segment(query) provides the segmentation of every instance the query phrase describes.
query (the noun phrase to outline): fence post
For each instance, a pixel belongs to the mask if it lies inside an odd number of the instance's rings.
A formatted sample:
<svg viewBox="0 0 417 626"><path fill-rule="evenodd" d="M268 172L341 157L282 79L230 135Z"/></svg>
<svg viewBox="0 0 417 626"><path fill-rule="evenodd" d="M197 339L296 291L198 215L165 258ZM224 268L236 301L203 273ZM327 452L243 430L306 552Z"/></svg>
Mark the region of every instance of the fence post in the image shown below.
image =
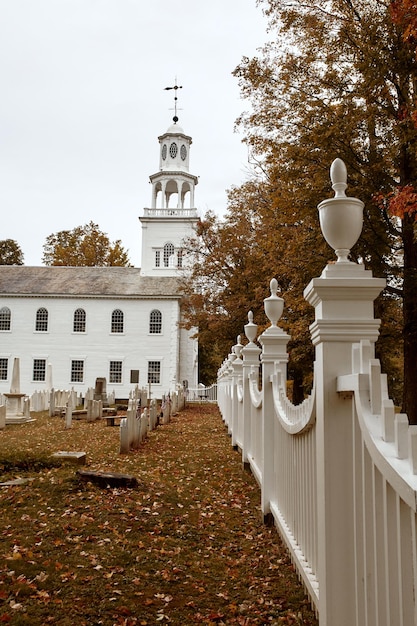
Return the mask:
<svg viewBox="0 0 417 626"><path fill-rule="evenodd" d="M353 495L354 465L353 419L352 400L341 397L336 390L337 376L352 373L352 344L366 338L373 344L377 338L380 321L374 319L373 302L385 285L385 280L373 278L371 272L348 260L350 249L356 242L361 232L363 203L359 199L346 197L346 167L338 158L332 165L331 175L335 197L324 201L318 206L322 231L326 240L336 252L338 262L327 265L321 276L312 280L304 291L305 298L315 309L315 320L310 329L316 352L316 383L317 421L316 426L317 464L318 556L319 601L320 626L349 626L356 623L355 588L364 582L355 580L354 565L355 557Z"/></svg>
<svg viewBox="0 0 417 626"><path fill-rule="evenodd" d="M225 408L226 424L228 428L228 433L232 436L233 414L233 397L235 393L234 384L234 380L232 375L233 371L233 361L237 358L232 349L226 360L225 365L225 371L226 379L228 382L226 388L226 401Z"/></svg>
<svg viewBox="0 0 417 626"><path fill-rule="evenodd" d="M243 348L240 335L237 338L237 343L232 348L232 352L235 356L231 367L232 387L232 430L232 440L231 442L233 447L237 447L240 442L239 440L239 434L240 430L239 417L241 414L240 405L238 397L238 389L242 376L242 367L243 363L240 355Z"/></svg>
<svg viewBox="0 0 417 626"><path fill-rule="evenodd" d="M242 443L242 461L244 468L248 463L248 455L250 454L253 443L252 438L252 404L250 396L249 384L249 376L252 370L256 368L259 371L260 362L259 357L261 350L254 342L257 335L257 325L253 323L253 313L249 310L248 317L248 323L244 326L246 336L249 342L242 350L243 362L242 371L243 369L243 403L242 414L243 420Z"/></svg>
<svg viewBox="0 0 417 626"><path fill-rule="evenodd" d="M282 315L284 303L283 299L276 295L278 285L275 278L270 281L271 296L264 299L265 313L272 324L260 336L258 340L262 347L261 361L262 365L262 391L263 395L262 408L262 444L263 454L261 507L265 522L271 521L270 503L274 489L275 476L274 471L274 426L275 414L272 390L271 377L278 367L282 370L286 381L286 365L288 361L287 344L290 338L284 331L277 326L277 322Z"/></svg>

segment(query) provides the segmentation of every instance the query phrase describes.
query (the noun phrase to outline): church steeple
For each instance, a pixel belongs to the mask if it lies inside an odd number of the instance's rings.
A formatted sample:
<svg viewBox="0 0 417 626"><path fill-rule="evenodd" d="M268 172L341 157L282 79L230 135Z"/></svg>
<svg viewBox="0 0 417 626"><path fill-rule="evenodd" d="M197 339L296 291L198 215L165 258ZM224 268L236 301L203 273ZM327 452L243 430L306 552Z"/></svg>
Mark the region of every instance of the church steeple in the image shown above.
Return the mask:
<svg viewBox="0 0 417 626"><path fill-rule="evenodd" d="M194 208L194 191L198 181L197 177L189 173L189 158L192 141L191 137L185 134L181 126L174 122L163 135L159 136L160 149L159 172L150 176L152 187L152 209L161 208L166 209L171 208L184 209L187 203L190 209ZM176 193L176 206L172 201L172 195Z"/></svg>
<svg viewBox="0 0 417 626"><path fill-rule="evenodd" d="M152 187L151 208L144 208L144 215L140 219L142 226L142 260L141 267L143 275L176 276L178 268L182 268L185 264L182 242L185 238L191 236L195 225L198 219L195 205L195 187L198 183L198 177L189 172L190 147L193 141L178 123L176 109L172 124L165 133L158 137L160 147L159 160L159 171L149 177Z"/></svg>

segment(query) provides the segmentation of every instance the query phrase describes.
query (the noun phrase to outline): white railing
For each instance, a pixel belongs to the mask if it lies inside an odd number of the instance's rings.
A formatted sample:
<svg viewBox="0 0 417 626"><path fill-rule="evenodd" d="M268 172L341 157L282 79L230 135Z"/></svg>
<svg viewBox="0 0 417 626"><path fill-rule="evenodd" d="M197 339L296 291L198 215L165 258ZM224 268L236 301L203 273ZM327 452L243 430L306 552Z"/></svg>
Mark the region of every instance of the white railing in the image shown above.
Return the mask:
<svg viewBox="0 0 417 626"><path fill-rule="evenodd" d="M193 388L188 388L185 390L186 400L193 402L202 401L217 402L217 383L208 386L200 385L199 387Z"/></svg>
<svg viewBox="0 0 417 626"><path fill-rule="evenodd" d="M379 321L373 317L373 301L384 287L385 281L373 277L363 266L348 262L349 249L359 236L358 211L363 211L359 200L345 197L346 182L343 164L338 159L330 171L336 196L319 205L321 226L326 239L336 251L337 262L327 266L320 277L313 279L305 289L304 296L315 308L315 320L310 329L316 352L313 392L300 406L293 406L286 393L288 335L276 325L285 304L276 294L276 280L271 280L271 296L265 299L265 311L272 325L258 337L259 347L255 344L257 329L251 313L244 331L249 342L243 347L240 338L218 372L218 404L234 445L241 449L243 462L250 466L261 487L261 508L265 518L272 518L291 554L293 561L319 616L321 626L417 626L417 426L410 426L406 415L395 413L394 405L388 397L386 380L374 355L374 345L378 335Z"/></svg>
<svg viewBox="0 0 417 626"><path fill-rule="evenodd" d="M171 208L144 208L144 217L164 217L162 218L171 217L175 217L188 218L197 216L197 208L191 208L173 207Z"/></svg>

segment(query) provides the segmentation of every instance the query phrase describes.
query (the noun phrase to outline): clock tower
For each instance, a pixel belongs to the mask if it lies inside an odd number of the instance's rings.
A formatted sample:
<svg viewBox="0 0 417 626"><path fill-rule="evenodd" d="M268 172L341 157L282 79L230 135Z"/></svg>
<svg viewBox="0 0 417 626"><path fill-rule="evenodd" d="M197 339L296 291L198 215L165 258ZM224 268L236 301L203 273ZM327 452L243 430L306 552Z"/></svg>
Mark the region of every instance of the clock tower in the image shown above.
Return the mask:
<svg viewBox="0 0 417 626"><path fill-rule="evenodd" d="M195 225L198 220L197 211L194 205L194 197L195 187L198 183L198 178L189 172L189 158L192 141L191 137L185 134L175 114L172 124L165 133L158 137L160 146L159 163L159 171L150 176L152 191L151 208L144 208L144 215L139 218L142 225L142 245L141 274L148 276L176 276L179 270L187 264L186 254L181 246L184 238L191 236Z"/></svg>

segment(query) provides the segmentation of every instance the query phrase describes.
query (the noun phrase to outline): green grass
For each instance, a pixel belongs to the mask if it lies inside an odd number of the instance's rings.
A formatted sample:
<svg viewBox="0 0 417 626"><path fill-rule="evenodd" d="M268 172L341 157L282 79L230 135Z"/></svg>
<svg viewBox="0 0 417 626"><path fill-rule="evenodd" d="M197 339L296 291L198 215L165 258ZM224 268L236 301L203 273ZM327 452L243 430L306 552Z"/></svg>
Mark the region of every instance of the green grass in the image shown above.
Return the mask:
<svg viewBox="0 0 417 626"><path fill-rule="evenodd" d="M272 624L318 624L275 530L262 524L259 506L260 496L257 484L249 473L242 470L240 455L231 448L230 441L216 408L210 405L196 405L188 408L152 433L138 451L122 456L118 454L119 429L74 420L72 430L65 430L63 419L38 414L36 421L25 425L11 426L0 432L0 480L30 476L31 482L24 485L0 488L1 541L0 546L0 622L16 626L25 625L94 626L171 624L181 626L197 624L239 624L245 626ZM57 465L50 457L57 450L86 451L89 469L127 473L136 476L140 485L134 489L104 489L78 481L75 467L68 464Z"/></svg>

